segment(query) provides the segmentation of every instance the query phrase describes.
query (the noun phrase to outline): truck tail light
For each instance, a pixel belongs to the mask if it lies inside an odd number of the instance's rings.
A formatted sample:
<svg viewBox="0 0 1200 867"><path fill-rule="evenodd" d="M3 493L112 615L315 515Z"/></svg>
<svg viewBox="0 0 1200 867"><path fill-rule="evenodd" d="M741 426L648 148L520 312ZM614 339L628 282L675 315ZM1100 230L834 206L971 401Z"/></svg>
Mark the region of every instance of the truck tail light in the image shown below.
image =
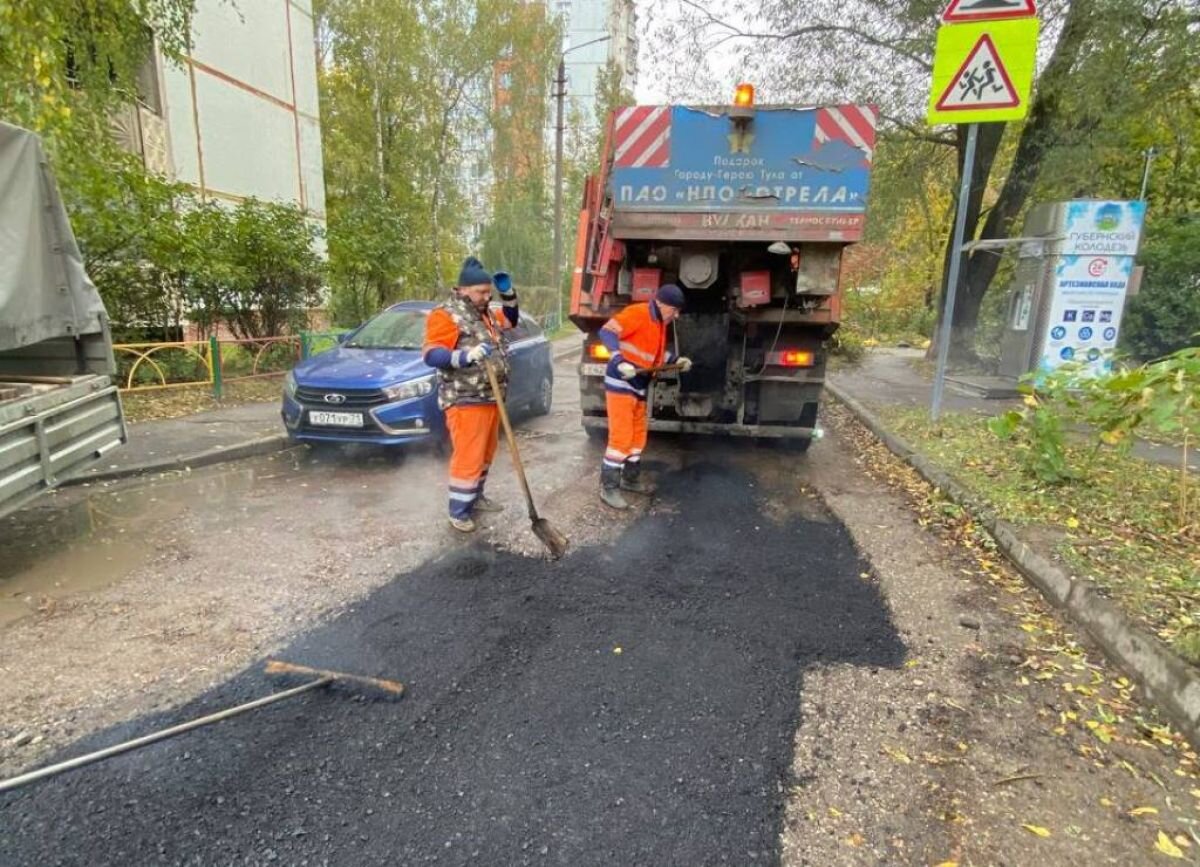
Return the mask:
<svg viewBox="0 0 1200 867"><path fill-rule="evenodd" d="M612 358L612 353L610 349L602 343L597 342L589 345L587 349L587 353L588 357L596 361L606 361Z"/></svg>
<svg viewBox="0 0 1200 867"><path fill-rule="evenodd" d="M787 349L777 352L769 353L767 357L767 364L786 367L812 367L815 363L815 354L812 350Z"/></svg>

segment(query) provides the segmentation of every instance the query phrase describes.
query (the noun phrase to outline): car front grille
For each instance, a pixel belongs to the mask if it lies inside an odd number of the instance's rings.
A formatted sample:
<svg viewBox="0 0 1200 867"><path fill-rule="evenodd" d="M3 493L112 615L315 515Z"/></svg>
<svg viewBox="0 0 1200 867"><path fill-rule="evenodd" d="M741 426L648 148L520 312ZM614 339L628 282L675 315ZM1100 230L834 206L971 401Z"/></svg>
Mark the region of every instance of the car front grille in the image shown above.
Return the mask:
<svg viewBox="0 0 1200 867"><path fill-rule="evenodd" d="M310 407L336 411L340 409L358 409L380 405L388 400L381 389L321 389L301 386L296 389L295 397L298 402ZM341 401L325 399L329 395L340 395L345 399Z"/></svg>

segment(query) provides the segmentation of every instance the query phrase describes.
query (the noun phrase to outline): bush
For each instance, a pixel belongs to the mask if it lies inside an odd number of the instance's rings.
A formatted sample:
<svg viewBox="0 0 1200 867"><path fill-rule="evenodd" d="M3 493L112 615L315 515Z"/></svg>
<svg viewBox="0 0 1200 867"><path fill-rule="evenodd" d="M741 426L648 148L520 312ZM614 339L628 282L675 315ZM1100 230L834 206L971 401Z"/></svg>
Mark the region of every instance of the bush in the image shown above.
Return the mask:
<svg viewBox="0 0 1200 867"><path fill-rule="evenodd" d="M1030 374L1023 383L1025 409L1010 411L988 422L994 435L1017 442L1026 471L1042 483L1059 484L1083 478L1083 470L1068 466L1065 439L1066 425L1073 422L1084 423L1094 432L1097 447L1104 445L1128 450L1137 434L1145 432L1181 436L1186 448L1200 430L1200 348L1185 348L1151 364L1098 377L1090 376L1074 367L1065 367L1047 375ZM1190 510L1188 474L1184 466L1179 485L1179 528L1187 527Z"/></svg>
<svg viewBox="0 0 1200 867"><path fill-rule="evenodd" d="M181 283L193 320L210 327L223 321L238 338L247 339L298 331L306 327L307 311L319 303L325 265L314 248L320 230L296 207L247 199L232 210L212 202L192 206L182 215L191 255L186 261Z"/></svg>
<svg viewBox="0 0 1200 867"><path fill-rule="evenodd" d="M867 344L863 336L854 329L843 326L828 340L827 347L830 354L852 363L861 360L867 350Z"/></svg>
<svg viewBox="0 0 1200 867"><path fill-rule="evenodd" d="M63 179L63 195L89 273L100 292L119 340L168 340L178 334L184 317L208 326L224 321L240 337L272 335L304 327L307 310L319 303L325 265L314 249L319 230L298 207L249 199L232 208L212 202L201 202L191 189L147 175L142 167L125 157L114 157L112 164L84 163L70 166Z"/></svg>
<svg viewBox="0 0 1200 867"><path fill-rule="evenodd" d="M1065 434L1065 418L1058 403L1060 398L1061 380L1052 380L1050 389L1042 390L1028 384L1022 387L1025 392L1025 409L1011 410L988 421L988 427L997 437L1015 442L1020 462L1027 473L1042 483L1056 485L1075 480L1079 476L1068 464Z"/></svg>

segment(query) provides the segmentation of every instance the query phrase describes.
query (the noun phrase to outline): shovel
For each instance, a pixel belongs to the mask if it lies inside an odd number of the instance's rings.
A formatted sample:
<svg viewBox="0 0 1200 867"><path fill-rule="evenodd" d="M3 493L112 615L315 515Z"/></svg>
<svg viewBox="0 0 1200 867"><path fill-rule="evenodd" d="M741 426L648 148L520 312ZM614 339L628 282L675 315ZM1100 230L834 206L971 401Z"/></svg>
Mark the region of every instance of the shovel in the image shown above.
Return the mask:
<svg viewBox="0 0 1200 867"><path fill-rule="evenodd" d="M507 411L494 367L490 361L485 361L485 367L491 388L497 405L514 466L516 470L526 500L532 531L547 549L553 559L557 559L567 552L568 540L545 519L538 515L520 455L516 440Z"/></svg>

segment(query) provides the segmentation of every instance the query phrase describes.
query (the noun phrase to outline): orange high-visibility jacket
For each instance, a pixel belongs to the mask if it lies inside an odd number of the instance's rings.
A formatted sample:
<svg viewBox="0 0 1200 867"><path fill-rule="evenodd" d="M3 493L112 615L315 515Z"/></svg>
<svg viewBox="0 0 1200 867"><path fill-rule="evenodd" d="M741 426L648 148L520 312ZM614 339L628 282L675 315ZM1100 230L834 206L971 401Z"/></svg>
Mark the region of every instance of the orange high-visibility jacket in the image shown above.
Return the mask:
<svg viewBox="0 0 1200 867"><path fill-rule="evenodd" d="M616 348L606 370L605 390L633 394L645 399L650 377L643 375L637 376L630 380L623 380L616 368L623 361L628 362L639 368L651 368L662 364L667 356L666 347L667 327L660 316L656 305L652 302L631 304L612 317L601 329L601 340L612 349L615 342Z"/></svg>

